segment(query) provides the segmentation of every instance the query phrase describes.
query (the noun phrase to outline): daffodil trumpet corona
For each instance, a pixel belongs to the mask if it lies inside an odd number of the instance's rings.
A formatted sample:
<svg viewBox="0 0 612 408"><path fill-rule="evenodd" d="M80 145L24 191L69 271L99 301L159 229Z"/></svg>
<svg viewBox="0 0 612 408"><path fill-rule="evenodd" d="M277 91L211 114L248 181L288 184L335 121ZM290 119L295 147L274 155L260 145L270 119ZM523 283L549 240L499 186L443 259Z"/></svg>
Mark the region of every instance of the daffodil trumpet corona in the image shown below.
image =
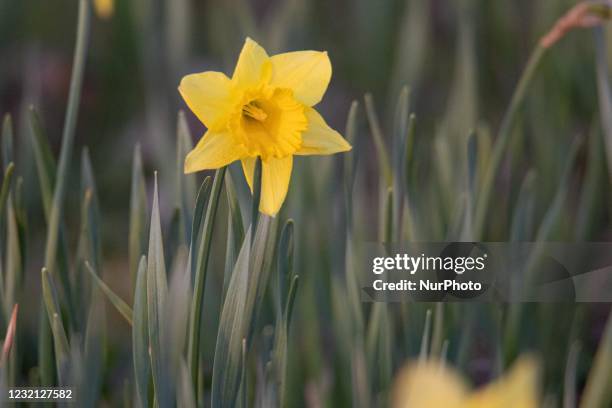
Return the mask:
<svg viewBox="0 0 612 408"><path fill-rule="evenodd" d="M185 76L180 82L179 91L188 106L205 126L207 130L195 147L186 157L184 171L189 173L222 167L240 159L248 186L253 190L254 167L258 156L262 163L260 211L271 216L276 215L284 202L288 189L295 155L327 155L350 150L351 146L339 133L331 128L313 107L322 99L331 78L332 68L327 52L309 51L298 51L269 56L261 46L247 37L231 79L221 72L208 71Z"/></svg>

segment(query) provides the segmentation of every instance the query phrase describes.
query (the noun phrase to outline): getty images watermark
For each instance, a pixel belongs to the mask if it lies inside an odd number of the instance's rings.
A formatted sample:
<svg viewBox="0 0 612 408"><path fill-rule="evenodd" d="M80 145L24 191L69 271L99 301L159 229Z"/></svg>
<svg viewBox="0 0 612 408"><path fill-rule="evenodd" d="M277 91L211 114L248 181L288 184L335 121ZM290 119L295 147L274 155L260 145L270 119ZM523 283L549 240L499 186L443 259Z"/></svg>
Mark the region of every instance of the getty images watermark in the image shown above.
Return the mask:
<svg viewBox="0 0 612 408"><path fill-rule="evenodd" d="M366 243L361 253L366 254L365 269L353 271L358 275L363 301L384 301L391 302L414 301L474 301L527 302L534 301L547 302L612 302L612 243L559 243L453 242L449 243L420 243L396 244Z"/></svg>

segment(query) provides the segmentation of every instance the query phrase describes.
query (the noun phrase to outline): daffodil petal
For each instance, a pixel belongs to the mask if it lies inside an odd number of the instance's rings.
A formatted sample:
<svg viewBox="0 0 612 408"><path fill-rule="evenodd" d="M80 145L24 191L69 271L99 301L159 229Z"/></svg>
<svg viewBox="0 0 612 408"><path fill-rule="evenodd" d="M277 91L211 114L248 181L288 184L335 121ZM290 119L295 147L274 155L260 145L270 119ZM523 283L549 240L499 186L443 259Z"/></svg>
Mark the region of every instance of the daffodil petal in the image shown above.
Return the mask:
<svg viewBox="0 0 612 408"><path fill-rule="evenodd" d="M244 174L248 185L252 192L253 187L252 185L253 183L254 173L256 161L256 157L249 157L241 159L241 162Z"/></svg>
<svg viewBox="0 0 612 408"><path fill-rule="evenodd" d="M293 158L291 155L283 158L271 158L262 162L262 182L260 208L261 212L274 217L280 209L286 197L292 170Z"/></svg>
<svg viewBox="0 0 612 408"><path fill-rule="evenodd" d="M188 75L182 79L178 89L186 103L189 107L208 129L216 129L225 121L233 105L230 79L224 74L219 72L210 71Z"/></svg>
<svg viewBox="0 0 612 408"><path fill-rule="evenodd" d="M307 106L313 106L321 100L326 90L331 78L332 70L331 64L327 52L309 51L298 51L275 55L271 57L272 67L272 77L270 81L271 85L283 88L288 88L293 90L295 98Z"/></svg>
<svg viewBox="0 0 612 408"><path fill-rule="evenodd" d="M267 53L258 43L247 37L242 49L232 77L234 84L241 88L248 88L259 84L263 81L268 80L271 73L271 66L270 59Z"/></svg>
<svg viewBox="0 0 612 408"><path fill-rule="evenodd" d="M465 408L484 408L488 407L507 408L535 408L540 405L538 404L537 381L537 373L538 371L536 362L531 357L523 357L516 362L508 373L498 380L473 393L465 404Z"/></svg>
<svg viewBox="0 0 612 408"><path fill-rule="evenodd" d="M300 149L294 153L297 155L327 155L352 150L351 146L338 132L329 127L325 121L317 111L311 108L305 109L305 115L309 125L302 135L302 145Z"/></svg>
<svg viewBox="0 0 612 408"><path fill-rule="evenodd" d="M208 130L200 140L194 149L186 156L184 169L185 173L190 173L203 170L219 168L229 164L234 161L239 159L243 152L239 149L237 149L231 135L227 132L216 132Z"/></svg>
<svg viewBox="0 0 612 408"><path fill-rule="evenodd" d="M467 394L467 388L459 375L453 370L447 368L438 362L427 361L412 364L402 369L396 379L393 386L392 403L392 408L435 408L439 407L462 408Z"/></svg>

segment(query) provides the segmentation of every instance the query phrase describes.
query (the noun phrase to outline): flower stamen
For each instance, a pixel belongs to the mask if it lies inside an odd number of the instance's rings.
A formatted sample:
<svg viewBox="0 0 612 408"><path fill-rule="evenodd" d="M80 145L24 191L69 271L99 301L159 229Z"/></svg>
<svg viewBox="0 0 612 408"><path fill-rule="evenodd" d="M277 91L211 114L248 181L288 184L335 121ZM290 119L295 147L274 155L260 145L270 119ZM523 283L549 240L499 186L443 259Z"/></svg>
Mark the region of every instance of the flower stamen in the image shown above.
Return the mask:
<svg viewBox="0 0 612 408"><path fill-rule="evenodd" d="M244 105L242 109L243 114L251 118L261 122L265 120L266 119L268 115L267 114L264 110L257 106L255 102L251 102L251 103Z"/></svg>

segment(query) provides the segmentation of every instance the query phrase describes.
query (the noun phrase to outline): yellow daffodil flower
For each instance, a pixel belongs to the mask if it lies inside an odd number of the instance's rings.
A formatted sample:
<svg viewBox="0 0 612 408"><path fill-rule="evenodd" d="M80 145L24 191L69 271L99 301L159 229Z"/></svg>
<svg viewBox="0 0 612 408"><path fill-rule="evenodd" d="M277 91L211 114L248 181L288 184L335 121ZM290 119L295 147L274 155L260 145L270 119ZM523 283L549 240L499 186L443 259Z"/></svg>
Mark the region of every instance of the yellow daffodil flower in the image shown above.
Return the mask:
<svg viewBox="0 0 612 408"><path fill-rule="evenodd" d="M254 170L257 158L261 158L262 170L260 212L273 216L279 211L287 193L295 155L326 155L350 150L351 147L341 135L330 127L313 107L322 99L331 77L332 67L326 52L308 51L298 51L269 56L263 48L248 37L241 52L232 77L228 78L224 73L210 71L188 75L181 80L179 91L188 106L208 129L196 146L185 158L185 173L220 168L240 159L249 188L253 189Z"/></svg>
<svg viewBox="0 0 612 408"><path fill-rule="evenodd" d="M100 18L105 19L111 17L114 11L114 0L94 0L94 8L96 13Z"/></svg>
<svg viewBox="0 0 612 408"><path fill-rule="evenodd" d="M395 381L392 398L393 402L393 408L436 408L440 407L451 408L534 408L538 407L537 379L537 365L533 359L525 357L517 361L508 374L476 391L471 392L459 374L439 362L430 361L411 364L401 370Z"/></svg>

